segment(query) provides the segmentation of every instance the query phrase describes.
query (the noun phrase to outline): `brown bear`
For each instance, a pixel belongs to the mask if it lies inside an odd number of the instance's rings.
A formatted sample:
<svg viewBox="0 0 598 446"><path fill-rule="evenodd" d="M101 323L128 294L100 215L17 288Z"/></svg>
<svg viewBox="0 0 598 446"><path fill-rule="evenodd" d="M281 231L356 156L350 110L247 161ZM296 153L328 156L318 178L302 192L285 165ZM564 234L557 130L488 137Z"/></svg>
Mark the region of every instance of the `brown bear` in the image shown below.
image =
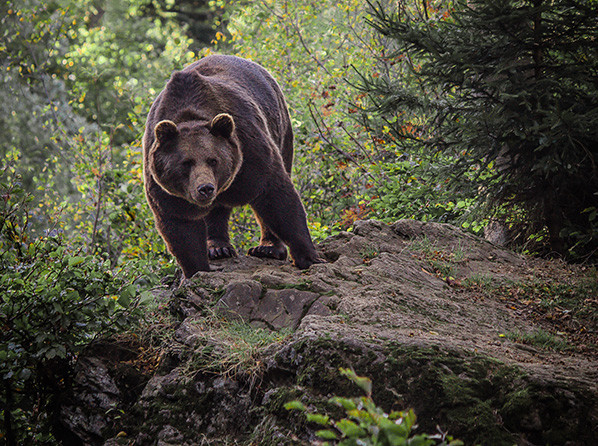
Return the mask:
<svg viewBox="0 0 598 446"><path fill-rule="evenodd" d="M279 86L269 73L256 63L233 56L213 55L204 58L175 73L153 103L148 116L143 140L145 189L148 202L155 216L156 226L188 279L198 271L210 271L208 260L235 256L236 252L229 240L228 222L232 207L250 204L261 229L261 239L259 245L250 249L248 255L284 259L287 255L286 244L296 267L305 269L314 263L320 262L308 231L305 211L290 178L293 155L293 135L286 102Z"/></svg>

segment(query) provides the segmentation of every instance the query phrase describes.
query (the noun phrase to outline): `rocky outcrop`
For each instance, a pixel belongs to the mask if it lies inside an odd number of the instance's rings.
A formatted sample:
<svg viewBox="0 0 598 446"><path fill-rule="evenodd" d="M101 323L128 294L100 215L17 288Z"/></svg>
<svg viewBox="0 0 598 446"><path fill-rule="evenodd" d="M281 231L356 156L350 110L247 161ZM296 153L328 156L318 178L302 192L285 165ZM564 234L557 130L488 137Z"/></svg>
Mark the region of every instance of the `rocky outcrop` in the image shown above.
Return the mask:
<svg viewBox="0 0 598 446"><path fill-rule="evenodd" d="M574 286L587 273L569 266L530 259L498 247L449 225L403 220L390 225L374 221L357 221L352 231L333 236L319 246L320 254L329 261L300 272L285 262L244 257L219 262L219 271L198 273L175 290L159 290L155 298L170 307L170 323L160 325L162 336L125 359L93 349L80 361L75 386L61 407L63 427L85 444L176 444L189 445L233 442L251 444L310 444L317 428L282 408L285 402L295 399L325 410L330 395L359 393L339 376L338 367L353 367L358 374L373 378L375 401L386 410L416 409L420 431L434 432L437 427L473 444L592 444L598 437L598 368L595 345L596 321L594 311L572 311L535 302L539 295L525 294L525 285L558 281ZM144 366L149 349L161 358L156 367ZM533 333L543 333L550 343L533 342ZM562 313L571 317L556 318Z"/></svg>

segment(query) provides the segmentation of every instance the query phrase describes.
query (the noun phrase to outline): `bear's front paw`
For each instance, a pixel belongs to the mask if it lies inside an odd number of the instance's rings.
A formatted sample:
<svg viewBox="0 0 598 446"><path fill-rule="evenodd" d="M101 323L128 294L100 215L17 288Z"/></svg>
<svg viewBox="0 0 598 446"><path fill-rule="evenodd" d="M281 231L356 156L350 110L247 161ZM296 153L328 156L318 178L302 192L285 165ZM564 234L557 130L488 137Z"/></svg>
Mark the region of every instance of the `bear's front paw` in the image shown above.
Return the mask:
<svg viewBox="0 0 598 446"><path fill-rule="evenodd" d="M263 258L271 258L279 260L285 260L287 257L287 251L286 247L282 246L270 245L259 245L248 250L248 255Z"/></svg>
<svg viewBox="0 0 598 446"><path fill-rule="evenodd" d="M327 263L327 261L319 257L301 257L303 258L299 258L293 259L293 262L296 267L303 270L307 269L313 264L323 263Z"/></svg>
<svg viewBox="0 0 598 446"><path fill-rule="evenodd" d="M235 249L231 245L227 244L225 245L209 244L208 249L208 255L209 259L214 260L225 258L237 257L237 253Z"/></svg>

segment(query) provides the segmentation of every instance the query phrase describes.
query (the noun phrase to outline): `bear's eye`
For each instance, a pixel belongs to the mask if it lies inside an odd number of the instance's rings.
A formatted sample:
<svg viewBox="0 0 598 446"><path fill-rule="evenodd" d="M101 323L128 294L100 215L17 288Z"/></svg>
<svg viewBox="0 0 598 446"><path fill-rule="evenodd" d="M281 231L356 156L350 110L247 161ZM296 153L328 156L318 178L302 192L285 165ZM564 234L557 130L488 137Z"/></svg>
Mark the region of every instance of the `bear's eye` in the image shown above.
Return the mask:
<svg viewBox="0 0 598 446"><path fill-rule="evenodd" d="M188 169L194 166L195 162L193 161L195 160L189 159L186 160L182 162L183 167L187 168Z"/></svg>
<svg viewBox="0 0 598 446"><path fill-rule="evenodd" d="M206 162L209 167L216 167L218 163L218 160L215 158L208 158Z"/></svg>

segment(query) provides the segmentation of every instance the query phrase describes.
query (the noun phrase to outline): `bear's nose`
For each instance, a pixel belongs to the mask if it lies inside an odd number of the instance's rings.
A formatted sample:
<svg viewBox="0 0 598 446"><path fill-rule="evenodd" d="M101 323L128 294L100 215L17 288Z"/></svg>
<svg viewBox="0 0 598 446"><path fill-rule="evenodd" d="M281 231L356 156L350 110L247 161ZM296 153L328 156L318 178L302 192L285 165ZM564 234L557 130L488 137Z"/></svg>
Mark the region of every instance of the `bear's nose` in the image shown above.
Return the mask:
<svg viewBox="0 0 598 446"><path fill-rule="evenodd" d="M212 183L209 183L199 186L197 190L200 197L205 198L210 198L214 192L215 188L215 187Z"/></svg>

